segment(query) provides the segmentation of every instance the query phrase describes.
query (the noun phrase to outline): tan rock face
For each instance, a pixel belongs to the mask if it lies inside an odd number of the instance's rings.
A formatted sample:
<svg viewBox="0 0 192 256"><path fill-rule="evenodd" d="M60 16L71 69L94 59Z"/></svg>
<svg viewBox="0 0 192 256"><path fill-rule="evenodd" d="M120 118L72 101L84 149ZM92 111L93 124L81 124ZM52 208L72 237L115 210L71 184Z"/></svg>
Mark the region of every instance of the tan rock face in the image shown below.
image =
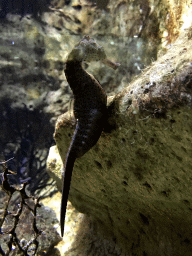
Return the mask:
<svg viewBox="0 0 192 256"><path fill-rule="evenodd" d="M176 251L178 255L190 255L187 250L191 251L192 207L192 188L191 184L192 180L191 170L192 166L192 110L191 106L192 84L192 66L189 59L192 54L192 47L184 34L181 40L176 42L167 54L156 62L122 92L110 100L108 110L108 119L101 137L95 146L81 158L77 159L74 167L69 199L76 209L94 217L100 230L105 234L116 239L117 243L121 245L127 252L131 252L137 255L155 255L175 255ZM63 115L58 119L55 132L55 138L60 155L64 162L74 128L74 121L69 116Z"/></svg>

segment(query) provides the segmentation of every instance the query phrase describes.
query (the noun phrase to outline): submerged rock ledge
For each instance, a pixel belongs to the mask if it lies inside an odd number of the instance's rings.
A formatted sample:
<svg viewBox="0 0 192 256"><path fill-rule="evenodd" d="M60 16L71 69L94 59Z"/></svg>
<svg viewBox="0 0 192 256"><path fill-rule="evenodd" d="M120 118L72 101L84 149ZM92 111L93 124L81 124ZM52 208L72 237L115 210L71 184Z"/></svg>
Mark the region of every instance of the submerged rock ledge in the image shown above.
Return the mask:
<svg viewBox="0 0 192 256"><path fill-rule="evenodd" d="M190 32L184 32L170 48L165 55L161 57L148 68L119 94L108 100L108 119L101 137L96 145L87 153L83 157L76 160L73 173L69 198L77 210L93 217L100 232L114 240L129 255L153 255L191 255L192 247L192 172L192 76L192 49ZM64 162L75 124L72 114L66 113L58 118L54 135L61 158ZM61 190L61 174L57 173L58 188ZM49 174L55 171L51 167L51 155L48 161Z"/></svg>

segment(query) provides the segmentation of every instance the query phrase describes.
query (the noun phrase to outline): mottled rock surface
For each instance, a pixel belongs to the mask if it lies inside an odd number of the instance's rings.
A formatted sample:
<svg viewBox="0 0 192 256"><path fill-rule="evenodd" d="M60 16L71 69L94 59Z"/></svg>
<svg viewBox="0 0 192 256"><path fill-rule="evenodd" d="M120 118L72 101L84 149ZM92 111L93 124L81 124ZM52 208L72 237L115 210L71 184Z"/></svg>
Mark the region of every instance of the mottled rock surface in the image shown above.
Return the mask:
<svg viewBox="0 0 192 256"><path fill-rule="evenodd" d="M10 174L7 167L7 169L4 169L3 178L3 183L0 189L0 256L8 255L12 256L17 255L27 255L31 256L36 255L41 255L51 253L51 255L55 255L52 250L54 246L58 244L61 239L54 226L54 225L58 223L54 212L49 207L45 207L43 204L39 204L39 199L34 198L28 195L29 191L26 192L26 184L19 186L13 187L9 185L9 181L8 174Z"/></svg>
<svg viewBox="0 0 192 256"><path fill-rule="evenodd" d="M192 177L190 173L192 165L191 155L192 149L192 66L191 61L192 49L188 31L182 35L163 57L158 60L123 91L109 101L108 118L103 134L97 144L86 154L81 158L77 159L74 167L69 198L76 209L93 217L99 230L107 236L111 237L130 255L191 255L192 247L191 243L192 215L191 185ZM63 115L57 121L55 133L55 138L61 158L64 161L74 128L74 121L70 119L70 115Z"/></svg>

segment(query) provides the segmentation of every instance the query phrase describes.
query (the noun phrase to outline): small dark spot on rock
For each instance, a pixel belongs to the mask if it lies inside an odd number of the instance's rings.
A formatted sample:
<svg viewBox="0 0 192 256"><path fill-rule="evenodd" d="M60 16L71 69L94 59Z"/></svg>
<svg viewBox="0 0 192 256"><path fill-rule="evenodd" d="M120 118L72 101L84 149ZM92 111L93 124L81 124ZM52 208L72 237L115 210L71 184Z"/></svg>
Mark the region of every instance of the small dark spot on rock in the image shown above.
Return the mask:
<svg viewBox="0 0 192 256"><path fill-rule="evenodd" d="M144 91L144 95L145 94L149 92L149 89L145 89Z"/></svg>
<svg viewBox="0 0 192 256"><path fill-rule="evenodd" d="M112 167L112 163L109 159L107 162L107 168L111 168Z"/></svg>
<svg viewBox="0 0 192 256"><path fill-rule="evenodd" d="M178 135L173 135L171 136L175 141L180 142L182 141L182 137ZM173 155L175 155L174 153Z"/></svg>
<svg viewBox="0 0 192 256"><path fill-rule="evenodd" d="M140 228L139 233L142 234L146 234L144 230L142 229L144 228Z"/></svg>
<svg viewBox="0 0 192 256"><path fill-rule="evenodd" d="M189 205L191 203L187 200L183 200L183 202Z"/></svg>
<svg viewBox="0 0 192 256"><path fill-rule="evenodd" d="M107 192L103 189L100 190L104 193L105 193Z"/></svg>
<svg viewBox="0 0 192 256"><path fill-rule="evenodd" d="M81 21L79 19L75 18L75 23L77 24L81 24Z"/></svg>
<svg viewBox="0 0 192 256"><path fill-rule="evenodd" d="M191 80L191 76L189 75L187 75L184 80L183 82L186 86L187 88L191 88L192 86Z"/></svg>
<svg viewBox="0 0 192 256"><path fill-rule="evenodd" d="M62 103L62 100L60 98L59 101L58 99L56 103Z"/></svg>
<svg viewBox="0 0 192 256"><path fill-rule="evenodd" d="M173 177L179 184L180 180L176 177L175 176Z"/></svg>
<svg viewBox="0 0 192 256"><path fill-rule="evenodd" d="M79 11L83 8L82 7L81 5L74 5L76 6L72 6L75 10Z"/></svg>
<svg viewBox="0 0 192 256"><path fill-rule="evenodd" d="M141 213L139 213L140 216L144 224L149 225L149 223L148 218Z"/></svg>
<svg viewBox="0 0 192 256"><path fill-rule="evenodd" d="M125 143L126 142L125 138L122 138L122 142Z"/></svg>
<svg viewBox="0 0 192 256"><path fill-rule="evenodd" d="M175 123L176 121L173 119L170 120L171 123Z"/></svg>
<svg viewBox="0 0 192 256"><path fill-rule="evenodd" d="M167 191L163 191L161 192L164 196L168 197L169 196L169 192Z"/></svg>
<svg viewBox="0 0 192 256"><path fill-rule="evenodd" d="M89 64L85 62L82 64L84 69L87 69L89 66Z"/></svg>
<svg viewBox="0 0 192 256"><path fill-rule="evenodd" d="M122 184L126 186L128 185L126 181L123 181Z"/></svg>
<svg viewBox="0 0 192 256"><path fill-rule="evenodd" d="M190 244L190 240L186 238L184 241L184 243L189 244Z"/></svg>
<svg viewBox="0 0 192 256"><path fill-rule="evenodd" d="M68 133L68 137L71 137L71 133Z"/></svg>
<svg viewBox="0 0 192 256"><path fill-rule="evenodd" d="M134 174L137 180L141 181L143 178L143 174L142 176L143 170L143 169L139 167L138 167L134 170Z"/></svg>
<svg viewBox="0 0 192 256"><path fill-rule="evenodd" d="M42 63L42 67L46 68L50 68L50 62L48 60L44 60Z"/></svg>
<svg viewBox="0 0 192 256"><path fill-rule="evenodd" d="M72 0L65 0L65 5L69 5L71 1Z"/></svg>
<svg viewBox="0 0 192 256"><path fill-rule="evenodd" d="M128 98L127 102L126 102L128 106L127 105L127 110L129 107L132 103L132 98Z"/></svg>
<svg viewBox="0 0 192 256"><path fill-rule="evenodd" d="M166 112L167 112L165 108L160 108L162 109L158 108L154 110L154 117L159 118L164 118L165 120L166 116Z"/></svg>
<svg viewBox="0 0 192 256"><path fill-rule="evenodd" d="M102 169L102 165L97 161L96 160L94 161L98 168Z"/></svg>
<svg viewBox="0 0 192 256"><path fill-rule="evenodd" d="M146 160L149 158L150 158L148 154L149 153L145 153L147 152L141 148L138 148L135 153L136 153L136 154L140 159L141 161L141 159L145 161Z"/></svg>
<svg viewBox="0 0 192 256"><path fill-rule="evenodd" d="M132 91L129 93L132 94L134 92Z"/></svg>
<svg viewBox="0 0 192 256"><path fill-rule="evenodd" d="M152 145L155 141L155 139L153 137L149 139L149 144Z"/></svg>
<svg viewBox="0 0 192 256"><path fill-rule="evenodd" d="M77 31L78 33L82 33L82 29L80 28L78 28Z"/></svg>
<svg viewBox="0 0 192 256"><path fill-rule="evenodd" d="M10 60L10 55L7 53L2 53L1 56L6 59L9 60Z"/></svg>
<svg viewBox="0 0 192 256"><path fill-rule="evenodd" d="M132 132L133 134L137 134L138 133L137 130L133 130Z"/></svg>
<svg viewBox="0 0 192 256"><path fill-rule="evenodd" d="M185 153L187 152L186 147L185 149L182 145L181 148Z"/></svg>
<svg viewBox="0 0 192 256"><path fill-rule="evenodd" d="M64 63L61 61L57 61L55 64L55 68L60 71L63 70L64 67Z"/></svg>
<svg viewBox="0 0 192 256"><path fill-rule="evenodd" d="M145 182L143 185L150 189L151 191L152 189L152 188L148 182Z"/></svg>
<svg viewBox="0 0 192 256"><path fill-rule="evenodd" d="M58 21L58 25L62 27L64 26L63 19L61 17Z"/></svg>
<svg viewBox="0 0 192 256"><path fill-rule="evenodd" d="M34 47L34 51L37 55L41 56L45 54L45 48L44 47L40 47L36 46Z"/></svg>
<svg viewBox="0 0 192 256"><path fill-rule="evenodd" d="M181 159L183 158L177 155L176 156L176 157L181 163L183 159Z"/></svg>

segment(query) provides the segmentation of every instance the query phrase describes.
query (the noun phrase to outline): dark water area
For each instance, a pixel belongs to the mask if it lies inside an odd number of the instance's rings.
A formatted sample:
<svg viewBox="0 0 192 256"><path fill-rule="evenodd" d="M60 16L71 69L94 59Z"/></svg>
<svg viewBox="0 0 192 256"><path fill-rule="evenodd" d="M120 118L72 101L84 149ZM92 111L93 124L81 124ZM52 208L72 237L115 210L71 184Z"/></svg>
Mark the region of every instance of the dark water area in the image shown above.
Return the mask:
<svg viewBox="0 0 192 256"><path fill-rule="evenodd" d="M20 15L23 17L28 14L32 14L35 18L48 8L49 4L50 4L50 0L37 0L33 1L29 0L21 0L17 1L11 0L1 0L0 3L1 8L0 15L0 19L4 19L8 13L12 13Z"/></svg>

